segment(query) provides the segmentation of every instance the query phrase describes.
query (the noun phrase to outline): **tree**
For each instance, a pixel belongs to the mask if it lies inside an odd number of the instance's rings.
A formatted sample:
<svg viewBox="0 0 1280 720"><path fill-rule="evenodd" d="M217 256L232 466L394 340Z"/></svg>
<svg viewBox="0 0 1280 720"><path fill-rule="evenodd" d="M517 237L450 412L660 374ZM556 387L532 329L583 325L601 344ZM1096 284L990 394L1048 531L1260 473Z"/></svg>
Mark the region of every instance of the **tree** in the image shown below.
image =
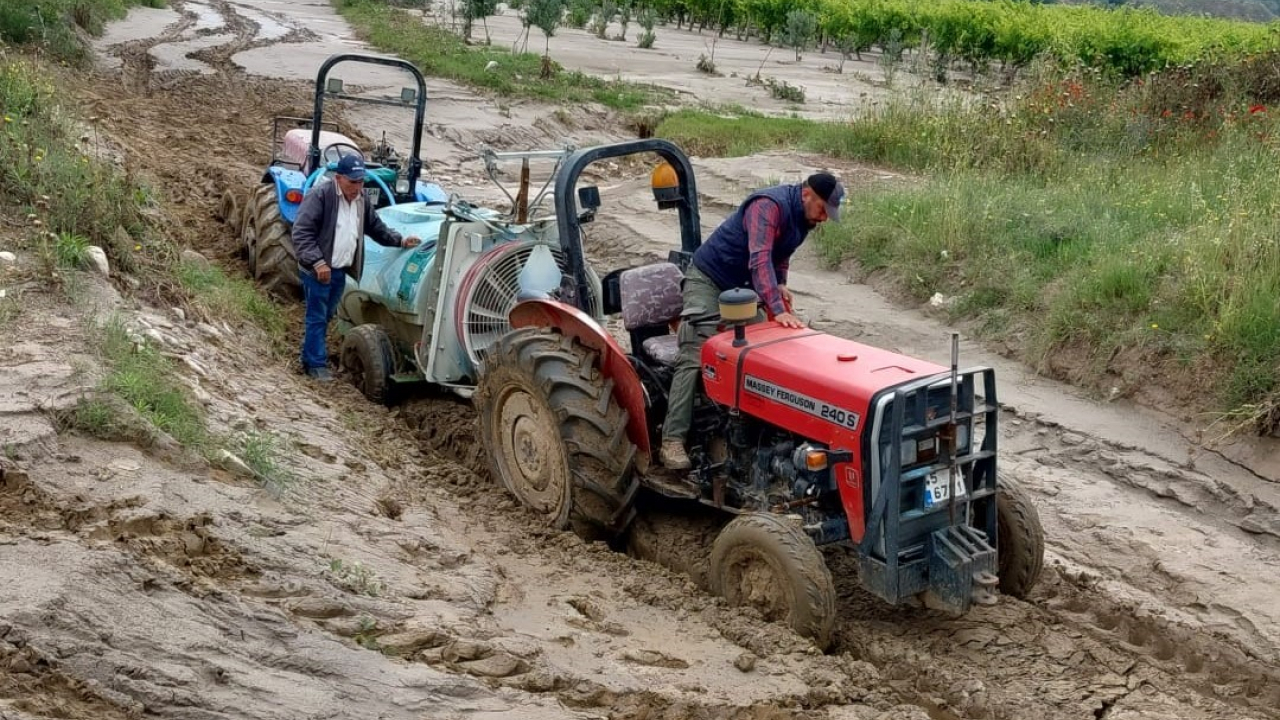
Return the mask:
<svg viewBox="0 0 1280 720"><path fill-rule="evenodd" d="M470 40L474 21L478 19L484 23L486 41L486 45L490 43L490 38L487 26L487 17L494 14L497 10L498 0L463 0L462 8L463 20L463 37Z"/></svg>
<svg viewBox="0 0 1280 720"><path fill-rule="evenodd" d="M806 10L793 10L787 13L781 34L782 38L782 44L795 50L797 63L801 60L801 52L809 47L816 35L818 24L817 17L812 13Z"/></svg>
<svg viewBox="0 0 1280 720"><path fill-rule="evenodd" d="M638 42L638 47L644 49L651 49L656 39L656 34L654 31L657 19L657 13L651 8L646 6L640 13L637 19L644 31Z"/></svg>
<svg viewBox="0 0 1280 720"><path fill-rule="evenodd" d="M617 16L620 27L620 33L616 39L625 42L628 26L632 18L633 6L631 0L621 0L618 4Z"/></svg>
<svg viewBox="0 0 1280 720"><path fill-rule="evenodd" d="M529 24L540 29L544 33L545 43L541 75L544 80L552 75L552 66L549 55L549 42L561 22L565 6L565 0L529 0L525 9L525 17Z"/></svg>
<svg viewBox="0 0 1280 720"><path fill-rule="evenodd" d="M598 9L592 24L591 31L597 37L601 39L605 39L608 26L618 11L617 3L613 0L604 0Z"/></svg>

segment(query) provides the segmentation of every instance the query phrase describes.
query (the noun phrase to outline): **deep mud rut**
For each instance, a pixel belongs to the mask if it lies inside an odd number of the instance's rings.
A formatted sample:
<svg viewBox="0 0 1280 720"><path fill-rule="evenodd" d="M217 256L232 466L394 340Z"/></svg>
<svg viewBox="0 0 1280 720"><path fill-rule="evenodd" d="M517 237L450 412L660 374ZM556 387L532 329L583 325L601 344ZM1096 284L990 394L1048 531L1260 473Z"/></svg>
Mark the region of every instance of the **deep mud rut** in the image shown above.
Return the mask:
<svg viewBox="0 0 1280 720"><path fill-rule="evenodd" d="M717 601L702 589L715 519L649 507L631 535L629 555L542 529L489 478L468 403L445 397L418 397L389 412L369 405L350 387L319 388L304 382L254 334L122 300L112 288L92 282L76 306L29 288L32 307L0 355L0 427L10 451L0 483L0 717L347 718L501 717L979 719L1280 718L1280 526L1275 483L1222 457L1191 451L1170 420L1117 405L1099 405L968 343L961 356L1001 369L1006 473L1022 481L1040 509L1051 556L1044 579L1027 603L1008 598L956 620L920 609L887 607L857 589L853 560L837 549L826 553L841 595L836 649L824 657L792 633ZM92 141L159 186L175 238L236 272L235 238L211 217L221 191L251 185L268 156L270 116L309 114L311 73L326 55L359 47L326 3L173 2L167 10L136 10L100 43L103 69L87 81L67 79L95 119ZM180 360L216 431L277 433L292 480L269 491L225 469L210 470L161 438L141 448L60 434L58 421L101 372L83 348L79 314L118 312ZM492 201L473 149L551 147L567 136L581 145L624 136L603 110L562 113L529 102L506 107L431 78L429 176L468 197ZM937 360L946 351L943 326L803 257L792 271L801 313L817 328ZM597 167L606 207L588 231L588 255L606 268L661 258L677 236L673 216L653 212L640 166ZM819 157L770 156L695 163L707 231L751 188L831 164ZM850 185L908 181L889 173L852 165L839 168ZM374 137L388 116L346 113L363 140ZM396 85L394 77L358 78L374 93Z"/></svg>

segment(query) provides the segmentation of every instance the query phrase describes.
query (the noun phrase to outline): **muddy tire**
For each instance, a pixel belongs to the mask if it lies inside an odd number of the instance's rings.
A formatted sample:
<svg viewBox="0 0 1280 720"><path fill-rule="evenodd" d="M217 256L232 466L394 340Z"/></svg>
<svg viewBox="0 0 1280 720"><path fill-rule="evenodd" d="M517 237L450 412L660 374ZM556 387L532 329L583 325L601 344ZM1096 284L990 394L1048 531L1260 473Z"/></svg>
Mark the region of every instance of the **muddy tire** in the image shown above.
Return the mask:
<svg viewBox="0 0 1280 720"><path fill-rule="evenodd" d="M813 541L797 524L781 516L763 513L738 516L723 529L713 544L710 563L710 578L713 591L735 605L755 606L767 620L784 622L800 634L810 638L824 651L831 646L835 614L835 591L831 574Z"/></svg>
<svg viewBox="0 0 1280 720"><path fill-rule="evenodd" d="M512 331L492 345L487 353L486 367L474 395L479 418L481 440L488 453L491 471L520 502L542 517L549 526L558 529L571 528L588 539L615 537L624 531L634 515L633 500L640 484L634 470L635 447L626 435L628 416L613 397L613 382L603 377L597 367L597 354L573 340L547 329L529 328Z"/></svg>
<svg viewBox="0 0 1280 720"><path fill-rule="evenodd" d="M285 299L296 300L301 296L301 287L295 253L289 229L280 213L276 189L273 184L263 184L254 190L244 211L245 215L241 230L242 246L246 254L250 274L267 291Z"/></svg>
<svg viewBox="0 0 1280 720"><path fill-rule="evenodd" d="M997 512L997 537L999 585L1001 592L1019 598L1025 598L1037 582L1042 571L1044 552L1044 536L1038 513L1026 492L1015 482L1002 477L998 479Z"/></svg>
<svg viewBox="0 0 1280 720"><path fill-rule="evenodd" d="M340 356L343 368L351 374L353 383L371 402L389 405L392 399L392 377L395 367L395 351L389 338L382 327L372 324L363 324L353 328L344 337Z"/></svg>

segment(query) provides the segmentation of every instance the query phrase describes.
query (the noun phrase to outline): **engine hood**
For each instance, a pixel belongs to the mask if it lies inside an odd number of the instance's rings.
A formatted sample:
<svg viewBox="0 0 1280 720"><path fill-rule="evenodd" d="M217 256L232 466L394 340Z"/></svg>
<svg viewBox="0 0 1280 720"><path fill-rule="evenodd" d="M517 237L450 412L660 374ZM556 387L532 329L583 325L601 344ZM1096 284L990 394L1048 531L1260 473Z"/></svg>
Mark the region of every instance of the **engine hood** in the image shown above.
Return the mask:
<svg viewBox="0 0 1280 720"><path fill-rule="evenodd" d="M716 402L763 419L829 445L850 447L859 435L872 397L882 390L947 370L942 366L812 330L786 328L771 322L748 326L745 330L746 344L735 348L733 332L724 332L708 340L702 351L702 377L709 397Z"/></svg>

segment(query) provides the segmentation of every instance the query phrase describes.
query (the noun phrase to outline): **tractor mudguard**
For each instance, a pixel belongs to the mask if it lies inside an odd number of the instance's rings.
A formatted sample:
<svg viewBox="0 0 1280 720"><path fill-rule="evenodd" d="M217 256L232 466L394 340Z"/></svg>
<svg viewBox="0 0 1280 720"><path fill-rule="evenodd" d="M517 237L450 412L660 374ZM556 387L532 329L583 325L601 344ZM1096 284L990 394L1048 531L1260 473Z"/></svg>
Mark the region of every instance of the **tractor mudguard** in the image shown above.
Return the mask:
<svg viewBox="0 0 1280 720"><path fill-rule="evenodd" d="M301 172L278 166L270 166L264 174L263 182L275 182L281 217L291 226L295 220L301 203L301 191L307 177ZM299 202L291 202L288 198L288 190L299 190Z"/></svg>
<svg viewBox="0 0 1280 720"><path fill-rule="evenodd" d="M591 317L574 306L552 300L536 299L518 302L509 313L511 328L536 327L554 328L600 354L600 371L614 383L613 394L618 403L628 414L627 429L628 437L639 452L638 457L647 460L650 456L650 443L646 419L644 391L640 379L625 352L612 336Z"/></svg>

